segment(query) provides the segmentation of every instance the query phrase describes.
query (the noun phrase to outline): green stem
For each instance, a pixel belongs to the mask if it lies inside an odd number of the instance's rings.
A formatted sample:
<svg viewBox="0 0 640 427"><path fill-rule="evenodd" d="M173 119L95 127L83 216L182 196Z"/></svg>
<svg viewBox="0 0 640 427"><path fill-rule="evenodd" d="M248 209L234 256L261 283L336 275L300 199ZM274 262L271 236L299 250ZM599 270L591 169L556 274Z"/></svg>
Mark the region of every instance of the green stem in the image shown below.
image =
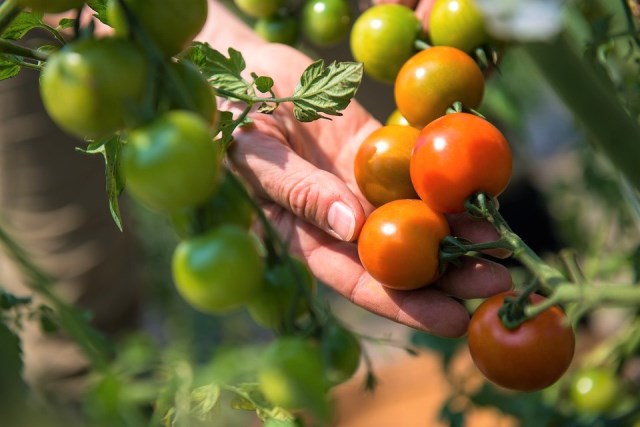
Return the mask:
<svg viewBox="0 0 640 427"><path fill-rule="evenodd" d="M0 39L0 52L7 54L14 55L39 61L46 61L50 55L48 53L28 48L25 47L4 39Z"/></svg>
<svg viewBox="0 0 640 427"><path fill-rule="evenodd" d="M567 35L563 34L550 43L532 43L524 46L524 50L536 64L540 72L566 105L593 136L598 148L602 150L629 180L636 189L640 189L640 169L637 161L640 157L640 126L623 107L610 82L590 63L584 59L583 55L575 51Z"/></svg>
<svg viewBox="0 0 640 427"><path fill-rule="evenodd" d="M0 6L0 35L4 33L5 30L11 23L20 13L22 8L17 5L17 0L5 0Z"/></svg>
<svg viewBox="0 0 640 427"><path fill-rule="evenodd" d="M215 87L214 88L217 94L218 95L225 98L237 99L251 105L262 102L279 104L285 102L293 102L297 100L296 96L282 97L261 97L249 95L227 90L223 88Z"/></svg>
<svg viewBox="0 0 640 427"><path fill-rule="evenodd" d="M414 48L419 51L428 49L432 46L427 43L427 42L423 40L418 39L414 41Z"/></svg>

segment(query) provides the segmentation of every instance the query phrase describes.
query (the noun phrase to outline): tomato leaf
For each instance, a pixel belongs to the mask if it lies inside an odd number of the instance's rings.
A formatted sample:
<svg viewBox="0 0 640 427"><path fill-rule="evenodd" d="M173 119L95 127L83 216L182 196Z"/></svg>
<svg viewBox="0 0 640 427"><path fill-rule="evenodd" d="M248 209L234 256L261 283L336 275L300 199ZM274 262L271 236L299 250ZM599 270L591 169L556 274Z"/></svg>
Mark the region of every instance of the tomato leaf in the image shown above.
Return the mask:
<svg viewBox="0 0 640 427"><path fill-rule="evenodd" d="M59 21L58 26L59 29L67 29L74 28L74 27L76 23L76 19L64 18Z"/></svg>
<svg viewBox="0 0 640 427"><path fill-rule="evenodd" d="M258 90L262 93L267 93L271 92L274 82L272 78L264 76L258 76L255 80L255 85Z"/></svg>
<svg viewBox="0 0 640 427"><path fill-rule="evenodd" d="M187 58L191 60L201 71L214 87L220 87L226 89L224 91L246 95L251 85L240 75L246 67L245 60L240 52L232 48L228 49L229 57L225 57L222 53L212 48L207 43L195 42L187 52Z"/></svg>
<svg viewBox="0 0 640 427"><path fill-rule="evenodd" d="M10 55L0 55L0 81L8 79L14 77L20 73L21 67L16 62L20 63L18 58Z"/></svg>
<svg viewBox="0 0 640 427"><path fill-rule="evenodd" d="M321 114L337 116L343 115L339 112L346 108L357 91L363 76L363 67L361 63L347 62L334 62L325 68L323 60L317 60L305 70L293 94L294 115L298 121L307 122L322 118L329 118Z"/></svg>
<svg viewBox="0 0 640 427"><path fill-rule="evenodd" d="M2 38L10 40L19 40L27 33L33 29L40 28L49 29L50 27L45 24L42 19L43 17L43 13L27 12L21 12L11 23L2 34Z"/></svg>
<svg viewBox="0 0 640 427"><path fill-rule="evenodd" d="M194 389L191 393L192 406L191 410L191 414L200 420L205 421L209 419L211 412L219 400L220 394L220 387L214 384L209 384Z"/></svg>
<svg viewBox="0 0 640 427"><path fill-rule="evenodd" d="M106 9L107 0L88 0L87 2L88 6L96 12L93 16L105 24L109 25L107 16Z"/></svg>
<svg viewBox="0 0 640 427"><path fill-rule="evenodd" d="M112 217L118 228L122 231L123 229L121 216L118 199L124 188L125 184L117 170L118 160L121 148L119 137L114 136L107 139L99 140L92 142L86 149L78 148L78 150L87 154L103 154L105 161L106 189L108 194L109 206Z"/></svg>

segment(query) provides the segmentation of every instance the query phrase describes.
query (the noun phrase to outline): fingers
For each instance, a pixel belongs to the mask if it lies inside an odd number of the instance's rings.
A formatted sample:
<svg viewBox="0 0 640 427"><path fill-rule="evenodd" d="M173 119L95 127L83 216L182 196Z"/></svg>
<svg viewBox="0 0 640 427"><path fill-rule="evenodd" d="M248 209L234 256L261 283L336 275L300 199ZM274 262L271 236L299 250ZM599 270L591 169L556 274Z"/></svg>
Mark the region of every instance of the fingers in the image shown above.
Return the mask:
<svg viewBox="0 0 640 427"><path fill-rule="evenodd" d="M255 125L249 129L237 132L235 136L236 142L229 151L230 157L239 172L260 195L275 202L295 215L323 230L335 238L345 241L351 241L356 238L365 219L365 212L359 200L341 179L330 173L320 169L302 158L287 145L279 135L273 120L256 117Z"/></svg>
<svg viewBox="0 0 640 427"><path fill-rule="evenodd" d="M483 298L489 297L498 293L512 289L512 279L508 269L501 265L492 261L484 259L471 257L461 257L461 266L453 265L449 265L445 273L439 280L437 285L439 289L448 294L462 299Z"/></svg>
<svg viewBox="0 0 640 427"><path fill-rule="evenodd" d="M492 224L485 220L475 218L466 213L447 215L452 235L463 238L474 243L480 243L497 241L500 237L499 233ZM498 248L484 251L482 252L494 257L503 259L510 256L511 252L506 249Z"/></svg>

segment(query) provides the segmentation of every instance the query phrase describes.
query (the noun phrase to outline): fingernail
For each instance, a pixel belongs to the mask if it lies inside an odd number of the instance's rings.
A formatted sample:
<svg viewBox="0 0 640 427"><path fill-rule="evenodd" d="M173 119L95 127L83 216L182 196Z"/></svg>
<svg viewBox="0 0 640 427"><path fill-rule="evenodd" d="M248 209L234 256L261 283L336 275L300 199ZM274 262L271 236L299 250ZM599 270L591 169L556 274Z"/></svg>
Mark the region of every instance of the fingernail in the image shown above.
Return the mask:
<svg viewBox="0 0 640 427"><path fill-rule="evenodd" d="M345 203L337 201L330 206L328 213L328 224L331 230L341 239L345 241L350 241L353 237L355 230L355 226L356 222L354 213Z"/></svg>

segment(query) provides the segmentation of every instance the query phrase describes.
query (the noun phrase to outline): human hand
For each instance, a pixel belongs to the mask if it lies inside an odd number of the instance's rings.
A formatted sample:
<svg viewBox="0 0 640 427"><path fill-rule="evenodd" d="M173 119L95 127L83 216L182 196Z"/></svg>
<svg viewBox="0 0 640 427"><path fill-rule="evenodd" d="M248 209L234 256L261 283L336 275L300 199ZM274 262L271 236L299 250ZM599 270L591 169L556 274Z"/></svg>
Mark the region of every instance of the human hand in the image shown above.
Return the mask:
<svg viewBox="0 0 640 427"><path fill-rule="evenodd" d="M293 253L302 256L318 279L365 309L409 326L442 336L459 337L466 332L468 317L466 310L455 298L486 297L511 288L511 279L505 267L487 260L465 258L461 267L450 268L438 283L413 291L399 291L386 288L369 276L359 261L356 240L366 217L373 209L359 191L353 173L354 158L360 144L380 123L356 102L352 102L341 117L304 124L294 120L290 104L282 104L272 115L252 114L253 124L236 132L235 141L230 148L229 157L235 169L252 187L273 224L288 242ZM293 48L259 41L249 33L236 32L222 39L213 33L204 32L200 37L224 52L228 46L240 46L247 62L247 70L275 77L274 90L278 96L292 94L302 72L311 63L310 59ZM475 220L465 215L448 216L453 234L475 242L495 240L498 235L490 224ZM239 111L240 107L226 101L221 109Z"/></svg>

